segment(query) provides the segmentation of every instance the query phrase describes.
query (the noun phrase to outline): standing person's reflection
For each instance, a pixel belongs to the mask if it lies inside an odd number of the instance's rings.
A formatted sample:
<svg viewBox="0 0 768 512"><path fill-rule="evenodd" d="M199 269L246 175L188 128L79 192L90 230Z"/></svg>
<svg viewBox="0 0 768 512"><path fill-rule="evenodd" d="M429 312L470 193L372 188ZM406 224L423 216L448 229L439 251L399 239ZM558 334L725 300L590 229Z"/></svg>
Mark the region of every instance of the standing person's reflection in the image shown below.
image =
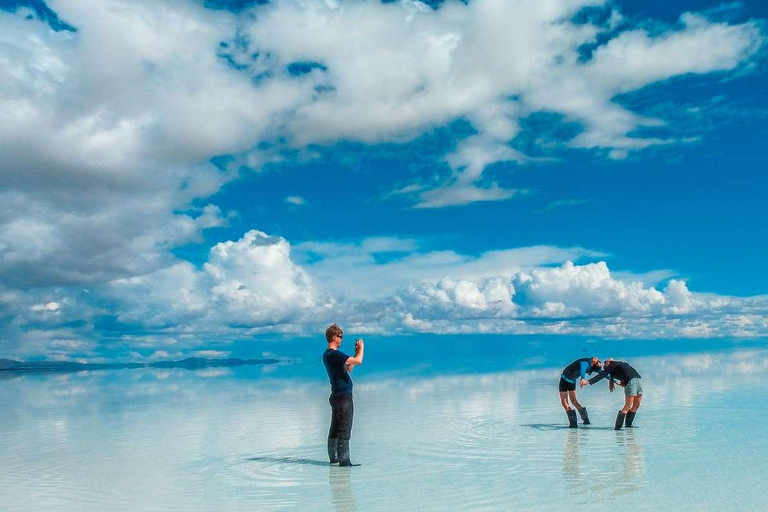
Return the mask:
<svg viewBox="0 0 768 512"><path fill-rule="evenodd" d="M351 471L341 471L331 466L329 473L329 483L332 494L332 502L336 512L356 512L357 508L351 484Z"/></svg>

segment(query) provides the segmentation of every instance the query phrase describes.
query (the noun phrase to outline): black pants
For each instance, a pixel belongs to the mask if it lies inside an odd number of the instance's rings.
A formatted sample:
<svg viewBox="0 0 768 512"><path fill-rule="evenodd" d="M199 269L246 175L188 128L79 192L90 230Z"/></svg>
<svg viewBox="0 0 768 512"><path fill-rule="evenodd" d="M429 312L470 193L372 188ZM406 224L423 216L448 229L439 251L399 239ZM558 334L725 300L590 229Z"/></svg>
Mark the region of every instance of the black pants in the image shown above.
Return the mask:
<svg viewBox="0 0 768 512"><path fill-rule="evenodd" d="M332 410L332 418L328 437L332 439L336 438L346 440L351 439L351 433L354 413L353 394L344 394L342 395L331 395L329 400Z"/></svg>

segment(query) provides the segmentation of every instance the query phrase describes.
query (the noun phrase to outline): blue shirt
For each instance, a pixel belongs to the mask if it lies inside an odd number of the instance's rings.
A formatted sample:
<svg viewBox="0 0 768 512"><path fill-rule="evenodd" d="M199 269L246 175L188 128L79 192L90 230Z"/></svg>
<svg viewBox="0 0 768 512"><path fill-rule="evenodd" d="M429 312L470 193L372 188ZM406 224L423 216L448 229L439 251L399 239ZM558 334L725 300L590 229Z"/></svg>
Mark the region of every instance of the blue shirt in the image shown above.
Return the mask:
<svg viewBox="0 0 768 512"><path fill-rule="evenodd" d="M340 351L328 348L323 355L323 360L329 379L331 386L331 396L335 395L352 394L353 384L349 374L346 369L345 364L349 356Z"/></svg>

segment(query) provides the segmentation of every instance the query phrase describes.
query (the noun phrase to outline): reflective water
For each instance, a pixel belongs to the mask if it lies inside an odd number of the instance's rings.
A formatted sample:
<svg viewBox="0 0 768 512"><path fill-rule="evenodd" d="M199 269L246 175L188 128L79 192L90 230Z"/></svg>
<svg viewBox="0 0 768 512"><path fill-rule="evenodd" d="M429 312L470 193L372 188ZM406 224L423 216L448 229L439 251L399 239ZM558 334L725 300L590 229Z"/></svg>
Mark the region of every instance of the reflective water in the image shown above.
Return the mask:
<svg viewBox="0 0 768 512"><path fill-rule="evenodd" d="M362 467L340 468L326 464L325 439L330 415L325 377L296 378L296 369L254 368L198 371L130 370L0 379L0 511L198 511L326 510L349 511L406 510L557 510L579 506L631 510L731 510L760 511L768 509L768 395L765 378L768 367L768 350L638 358L630 361L642 373L645 398L632 430L614 431L611 427L624 398L620 390L610 395L604 383L578 391L581 400L590 410L593 426L569 430L555 390L560 367L486 373L427 375L398 378L357 369L352 457Z"/></svg>

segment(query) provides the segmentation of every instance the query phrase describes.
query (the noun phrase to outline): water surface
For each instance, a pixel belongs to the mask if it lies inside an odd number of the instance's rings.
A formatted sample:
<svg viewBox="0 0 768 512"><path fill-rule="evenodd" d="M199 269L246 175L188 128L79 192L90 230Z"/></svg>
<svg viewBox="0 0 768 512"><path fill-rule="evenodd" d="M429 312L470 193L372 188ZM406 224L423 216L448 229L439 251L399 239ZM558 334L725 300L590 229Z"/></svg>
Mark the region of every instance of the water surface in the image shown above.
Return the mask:
<svg viewBox="0 0 768 512"><path fill-rule="evenodd" d="M624 398L620 389L610 395L604 382L578 392L590 411L593 426L569 430L555 390L561 365L545 360L538 367L503 371L401 372L366 372L365 365L355 371L356 412L351 455L362 467L340 468L326 464L325 441L330 414L324 374L288 368L246 368L203 370L128 370L49 375L4 376L0 383L0 502L2 511L62 511L361 510L556 510L575 507L616 507L620 510L767 510L768 396L765 386L768 350L751 350L636 358L629 361L642 373L645 398L633 430L614 431L611 427Z"/></svg>

